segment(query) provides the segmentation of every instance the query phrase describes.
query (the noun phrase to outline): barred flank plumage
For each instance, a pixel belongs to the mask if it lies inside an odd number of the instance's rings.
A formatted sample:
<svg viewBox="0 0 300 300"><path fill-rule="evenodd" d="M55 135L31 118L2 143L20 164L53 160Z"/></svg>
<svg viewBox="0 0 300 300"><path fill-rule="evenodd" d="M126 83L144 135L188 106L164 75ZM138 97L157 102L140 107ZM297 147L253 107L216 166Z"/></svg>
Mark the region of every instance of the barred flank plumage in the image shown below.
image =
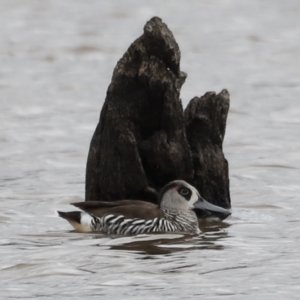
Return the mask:
<svg viewBox="0 0 300 300"><path fill-rule="evenodd" d="M138 234L154 232L197 232L198 230L197 219L192 215L180 215L166 214L166 218L156 218L148 220L144 219L135 218L131 219L126 218L123 216L117 216L110 214L101 217L97 217L92 215L91 230L108 234L116 234L120 235L133 234Z"/></svg>

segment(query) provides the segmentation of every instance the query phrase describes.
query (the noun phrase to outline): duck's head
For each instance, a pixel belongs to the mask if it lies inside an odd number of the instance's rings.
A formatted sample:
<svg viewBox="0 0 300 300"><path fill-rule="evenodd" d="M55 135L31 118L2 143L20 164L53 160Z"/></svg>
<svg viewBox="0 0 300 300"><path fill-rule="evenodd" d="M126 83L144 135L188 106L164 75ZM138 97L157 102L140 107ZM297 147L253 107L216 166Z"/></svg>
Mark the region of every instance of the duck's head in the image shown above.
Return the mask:
<svg viewBox="0 0 300 300"><path fill-rule="evenodd" d="M162 188L159 194L159 205L161 209L184 211L199 209L207 212L216 216L222 220L231 215L231 211L218 206L212 204L203 199L195 187L182 180L177 180L169 183Z"/></svg>

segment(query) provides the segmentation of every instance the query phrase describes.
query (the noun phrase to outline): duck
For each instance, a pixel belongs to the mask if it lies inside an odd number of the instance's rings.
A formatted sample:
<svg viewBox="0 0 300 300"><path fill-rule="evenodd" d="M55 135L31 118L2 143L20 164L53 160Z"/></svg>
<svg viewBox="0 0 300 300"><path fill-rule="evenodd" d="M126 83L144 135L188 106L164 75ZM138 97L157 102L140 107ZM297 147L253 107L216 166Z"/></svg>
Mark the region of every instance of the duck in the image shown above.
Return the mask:
<svg viewBox="0 0 300 300"><path fill-rule="evenodd" d="M200 233L197 214L194 209L199 209L215 215L222 220L231 215L231 210L214 205L202 198L197 189L185 181L181 180L176 180L169 183L162 188L158 197L158 205L148 202L140 200L120 200L111 202L99 201L91 201L72 203L70 204L82 210L67 212L57 211L60 217L67 220L74 228L77 232L96 232L111 235L129 235L149 233L162 233L166 232L181 233Z"/></svg>

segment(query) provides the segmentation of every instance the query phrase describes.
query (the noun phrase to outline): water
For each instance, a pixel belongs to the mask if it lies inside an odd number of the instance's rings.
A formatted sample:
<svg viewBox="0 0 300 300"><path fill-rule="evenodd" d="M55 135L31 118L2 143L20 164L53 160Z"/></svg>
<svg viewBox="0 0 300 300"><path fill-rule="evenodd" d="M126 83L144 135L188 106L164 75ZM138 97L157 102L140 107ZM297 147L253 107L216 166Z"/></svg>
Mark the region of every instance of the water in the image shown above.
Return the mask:
<svg viewBox="0 0 300 300"><path fill-rule="evenodd" d="M0 299L197 299L298 299L300 290L300 217L299 186L300 150L299 132L300 52L300 3L296 0L285 1L257 0L245 2L236 0L216 1L117 1L1 0L0 5L0 60L1 129L0 176L1 193L0 198ZM202 233L198 236L162 235L115 238L70 232L70 225L55 215L55 210L67 210L70 202L83 200L85 168L90 139L95 128L114 66L131 42L141 34L143 25L154 15L160 15L173 32L182 52L181 67L189 76L181 92L184 105L194 96L227 88L231 94L231 105L223 151L229 159L233 216L224 222L209 222L201 225Z"/></svg>

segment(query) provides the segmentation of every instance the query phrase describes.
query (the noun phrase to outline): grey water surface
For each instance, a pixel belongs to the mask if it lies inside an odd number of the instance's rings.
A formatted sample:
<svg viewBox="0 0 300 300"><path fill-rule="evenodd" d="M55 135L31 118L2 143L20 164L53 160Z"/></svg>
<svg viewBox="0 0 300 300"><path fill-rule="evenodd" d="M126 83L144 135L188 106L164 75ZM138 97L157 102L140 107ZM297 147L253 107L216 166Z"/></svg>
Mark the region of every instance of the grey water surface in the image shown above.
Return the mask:
<svg viewBox="0 0 300 300"><path fill-rule="evenodd" d="M300 1L254 0L250 1L228 0L179 1L23 0L0 0L0 99L1 103L0 158L0 299L299 299L300 289L300 172ZM181 91L184 107L192 97L203 95L206 91L228 89L231 95L231 105L224 144L224 152L229 162L233 216L223 222L209 221L201 223L202 232L199 236L179 235L142 235L134 237L111 237L70 232L70 225L55 215L56 210L69 210L69 202L82 201L84 196L85 164L91 137L95 128L115 64L131 43L141 34L145 22L155 15L162 17L174 34L182 52L181 68L189 74Z"/></svg>

